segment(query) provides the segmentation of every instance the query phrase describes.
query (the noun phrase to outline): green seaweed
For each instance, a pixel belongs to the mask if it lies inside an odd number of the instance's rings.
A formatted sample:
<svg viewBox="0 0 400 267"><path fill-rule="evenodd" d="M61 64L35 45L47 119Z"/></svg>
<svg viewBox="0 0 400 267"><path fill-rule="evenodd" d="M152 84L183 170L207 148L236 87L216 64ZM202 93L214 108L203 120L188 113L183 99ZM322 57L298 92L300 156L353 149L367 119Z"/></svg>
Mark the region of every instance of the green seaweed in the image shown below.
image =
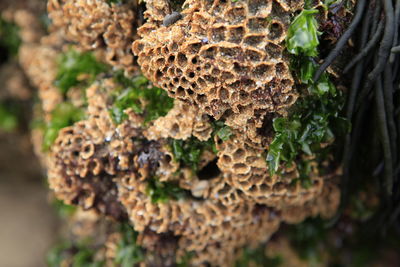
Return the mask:
<svg viewBox="0 0 400 267"><path fill-rule="evenodd" d="M53 248L48 252L46 260L49 267L57 267L62 266L62 262L66 260L71 260L71 266L78 267L99 267L104 266L104 261L96 261L94 258L95 253L95 249L89 247L88 240L85 241L80 241L75 244L67 241L65 241L58 245Z"/></svg>
<svg viewBox="0 0 400 267"><path fill-rule="evenodd" d="M283 262L283 261L282 257L278 256L272 257L268 257L265 252L265 246L260 246L254 249L247 248L249 247L244 248L243 253L240 259L236 260L235 267L240 267L255 266L250 264L252 263L257 265L256 266L260 266L276 267L280 266Z"/></svg>
<svg viewBox="0 0 400 267"><path fill-rule="evenodd" d="M163 182L159 181L156 177L154 177L150 179L149 178L146 193L151 197L151 201L154 203L164 203L171 199L174 200L178 200L184 198L188 195L185 189L180 188L178 184L177 183L169 182Z"/></svg>
<svg viewBox="0 0 400 267"><path fill-rule="evenodd" d="M21 42L21 40L19 36L19 28L16 24L9 22L5 20L0 16L0 50L5 50L1 52L5 52L6 60L10 56L16 56L18 53Z"/></svg>
<svg viewBox="0 0 400 267"><path fill-rule="evenodd" d="M122 4L126 1L124 0L106 0L107 3L111 5L112 3L117 4Z"/></svg>
<svg viewBox="0 0 400 267"><path fill-rule="evenodd" d="M63 94L66 94L71 87L80 85L87 86L91 84L95 79L97 75L107 70L107 65L102 63L98 62L93 54L89 52L85 52L81 53L71 48L67 51L59 56L58 61L58 70L57 75L55 81L55 85L60 89ZM81 75L88 75L88 77L83 80L79 80Z"/></svg>
<svg viewBox="0 0 400 267"><path fill-rule="evenodd" d="M326 226L324 221L318 217L317 218L307 219L303 222L296 225L291 226L289 229L289 238L291 243L301 258L308 261L312 266L316 264L321 262L321 255L322 253L320 244L326 241L328 235Z"/></svg>
<svg viewBox="0 0 400 267"><path fill-rule="evenodd" d="M293 161L302 153L309 155L313 155L321 151L320 143L331 142L334 138L332 126L340 124L337 128L344 128L344 132L349 127L347 122L344 118L340 117L339 113L344 103L342 95L338 92L335 96L328 94L323 97L311 95L297 101L290 115L287 117L274 118L273 123L273 127L275 134L273 141L271 142L267 157L267 161L269 165L270 174L273 175L278 169L282 161L289 163Z"/></svg>
<svg viewBox="0 0 400 267"><path fill-rule="evenodd" d="M330 142L334 139L333 127L343 128L345 133L349 126L347 121L339 115L344 104L344 100L340 91L338 91L330 80L327 73L323 73L318 81L314 82L313 78L317 65L312 57L318 56L318 24L314 17L318 10L303 10L293 21L288 29L287 50L294 55L291 66L295 76L303 86L307 87L308 95L299 99L291 109L287 117L274 118L273 123L273 128L275 132L274 138L270 145L266 160L269 166L269 171L272 176L277 172L281 162L285 162L289 164L299 159L301 154L311 155L315 155L321 152L321 143ZM310 171L308 167L303 167L300 179L305 187L310 186L310 181L307 177ZM298 166L306 166L306 163L299 161Z"/></svg>
<svg viewBox="0 0 400 267"><path fill-rule="evenodd" d="M121 90L116 94L114 96L114 102L110 111L111 117L116 124L120 124L123 120L127 119L127 114L123 113L127 108L132 108L135 113L144 114L144 123L146 124L162 116L165 116L173 106L173 99L169 97L165 91L157 87L151 85L149 81L144 76L140 75L132 79L126 78L122 72L115 72L115 81L122 86Z"/></svg>
<svg viewBox="0 0 400 267"><path fill-rule="evenodd" d="M64 201L56 199L52 202L52 205L55 209L60 217L63 218L68 218L74 214L76 212L77 208L76 206L65 204Z"/></svg>
<svg viewBox="0 0 400 267"><path fill-rule="evenodd" d="M6 132L11 132L15 130L18 126L18 113L14 106L11 105L6 103L0 103L0 129Z"/></svg>
<svg viewBox="0 0 400 267"><path fill-rule="evenodd" d="M43 145L42 147L44 151L48 151L54 142L57 137L60 130L75 123L76 122L81 120L85 118L84 112L82 109L75 107L72 103L68 102L65 102L58 104L56 108L52 111L51 122L47 123L44 130L44 134Z"/></svg>
<svg viewBox="0 0 400 267"><path fill-rule="evenodd" d="M229 126L225 125L223 121L213 121L212 123L213 131L212 136L213 136L217 135L221 140L226 141L233 135L232 129Z"/></svg>
<svg viewBox="0 0 400 267"><path fill-rule="evenodd" d="M201 141L192 135L188 140L169 139L171 150L174 156L174 160L185 166L190 167L195 174L199 171L198 167L201 156L204 151L208 150L217 153L214 141L214 136L218 136L221 140L226 141L233 135L232 129L229 126L225 125L223 121L213 121L211 124L213 130L210 138L206 141Z"/></svg>
<svg viewBox="0 0 400 267"><path fill-rule="evenodd" d="M170 143L171 149L173 153L175 161L181 163L182 165L190 167L195 174L198 170L198 166L202 153L206 150L215 151L213 140L211 137L208 141L201 141L193 136L186 140L170 139Z"/></svg>
<svg viewBox="0 0 400 267"><path fill-rule="evenodd" d="M137 244L137 239L138 233L134 230L132 226L127 223L121 223L119 227L119 232L122 234L122 238L118 244L117 249L115 260L115 263L122 267L131 267L140 262L144 260L144 249Z"/></svg>
<svg viewBox="0 0 400 267"><path fill-rule="evenodd" d="M190 262L193 257L196 254L193 252L186 252L181 258L177 260L176 265L176 267L187 267L191 266Z"/></svg>
<svg viewBox="0 0 400 267"><path fill-rule="evenodd" d="M317 14L319 10L310 9L312 10L303 9L300 14L295 17L288 29L286 43L288 52L295 55L302 55L314 57L318 55L318 49L319 42L318 37L320 34L318 31L318 24L315 18L315 14Z"/></svg>

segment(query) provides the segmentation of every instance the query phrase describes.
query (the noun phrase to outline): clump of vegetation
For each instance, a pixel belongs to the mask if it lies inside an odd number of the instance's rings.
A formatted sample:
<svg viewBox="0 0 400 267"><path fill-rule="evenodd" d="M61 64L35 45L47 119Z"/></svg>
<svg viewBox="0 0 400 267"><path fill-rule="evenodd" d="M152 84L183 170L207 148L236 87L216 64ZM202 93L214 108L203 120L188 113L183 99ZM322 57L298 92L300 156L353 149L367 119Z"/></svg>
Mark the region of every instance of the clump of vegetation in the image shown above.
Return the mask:
<svg viewBox="0 0 400 267"><path fill-rule="evenodd" d="M226 141L233 135L232 129L229 126L225 125L223 121L215 121L212 123L213 131L212 136L213 136L217 135L221 140Z"/></svg>
<svg viewBox="0 0 400 267"><path fill-rule="evenodd" d="M212 124L213 131L211 135L211 138L206 141L199 141L196 137L192 137L186 140L170 139L171 150L174 156L174 160L182 164L182 165L190 167L194 173L199 171L198 167L202 153L207 150L217 153L214 141L214 136L218 136L221 140L226 141L234 134L229 126L225 125L223 121L213 121Z"/></svg>
<svg viewBox="0 0 400 267"><path fill-rule="evenodd" d="M51 121L47 123L44 127L44 132L43 147L42 145L44 151L48 151L54 142L57 137L60 130L77 122L84 119L85 115L83 110L74 106L71 102L63 102L58 105L52 112Z"/></svg>
<svg viewBox="0 0 400 267"><path fill-rule="evenodd" d="M19 28L16 24L12 23L9 22L5 20L0 16L0 50L3 58L4 55L6 60L11 56L16 56L18 53L19 47L21 43L21 40L19 36Z"/></svg>
<svg viewBox="0 0 400 267"><path fill-rule="evenodd" d="M69 262L71 265L69 266L80 267L99 267L104 266L104 261L95 261L95 249L90 247L88 244L89 242L82 241L75 244L70 242L66 241L57 246L50 250L47 256L47 263L49 267L55 267L64 266L65 262Z"/></svg>
<svg viewBox="0 0 400 267"><path fill-rule="evenodd" d="M76 212L77 208L76 206L69 205L64 203L62 200L54 199L54 201L52 203L53 207L54 207L58 214L61 218L68 218L74 214Z"/></svg>
<svg viewBox="0 0 400 267"><path fill-rule="evenodd" d="M265 246L260 246L255 249L245 248L244 249L241 258L236 261L235 266L238 267L260 266L276 267L280 266L283 262L283 260L280 256L272 257L272 258L267 256L265 252Z"/></svg>
<svg viewBox="0 0 400 267"><path fill-rule="evenodd" d="M121 223L119 227L119 232L121 233L122 237L118 245L115 259L115 263L122 267L131 267L140 262L144 260L144 252L143 248L137 245L137 239L138 233L133 230L132 226L126 223Z"/></svg>
<svg viewBox="0 0 400 267"><path fill-rule="evenodd" d="M106 0L107 3L111 5L112 3L117 4L122 4L126 1L122 0Z"/></svg>
<svg viewBox="0 0 400 267"><path fill-rule="evenodd" d="M306 260L313 266L321 262L322 258L321 257L322 253L320 244L324 242L327 238L327 229L323 220L319 218L315 218L313 219L308 219L301 223L290 227L289 232L289 236L291 243L298 253L301 259Z"/></svg>
<svg viewBox="0 0 400 267"><path fill-rule="evenodd" d="M270 146L267 157L270 174L272 175L276 173L282 161L290 164L298 158L301 153L311 156L320 152L322 143L332 142L334 135L331 126L340 123L344 128L348 127L344 118L340 117L339 114L344 104L344 100L341 95L330 80L327 73L323 73L318 81L314 82L313 77L316 71L317 66L313 58L318 55L318 24L314 17L318 10L303 10L294 20L288 29L287 46L288 51L294 55L292 68L298 71L294 73L301 84L307 87L308 95L298 100L290 112L288 117L275 118L273 121L273 128L276 134ZM309 172L309 168L303 168L303 178L307 177Z"/></svg>
<svg viewBox="0 0 400 267"><path fill-rule="evenodd" d="M319 44L318 35L319 35L318 28L318 24L314 16L314 15L318 13L318 10L308 10L306 9L301 11L301 13L295 17L290 26L288 30L287 37L287 49L289 53L296 55L303 55L313 57L317 56L318 52L317 48Z"/></svg>
<svg viewBox="0 0 400 267"><path fill-rule="evenodd" d="M141 75L131 79L124 76L123 72L117 72L115 75L115 81L122 86L122 87L114 97L114 102L110 111L111 116L115 123L120 124L123 120L127 119L127 115L123 112L130 107L135 113L144 114L144 120L145 124L162 116L165 116L173 106L173 99L169 97L165 91L157 87L151 85L149 81L145 77Z"/></svg>
<svg viewBox="0 0 400 267"><path fill-rule="evenodd" d="M194 255L194 252L186 252L181 258L177 260L176 265L178 267L187 267L191 266L190 263L190 261Z"/></svg>
<svg viewBox="0 0 400 267"><path fill-rule="evenodd" d="M1 103L0 101L0 130L2 130L8 132L14 131L17 127L18 125L18 115L15 106L12 106L6 103Z"/></svg>
<svg viewBox="0 0 400 267"><path fill-rule="evenodd" d="M58 72L55 81L55 85L60 89L63 94L66 94L70 88L74 86L83 85L87 86L91 84L95 79L97 75L107 70L107 66L105 64L98 62L93 54L89 52L85 52L81 53L71 48L66 52L61 55L58 60Z"/></svg>
<svg viewBox="0 0 400 267"><path fill-rule="evenodd" d="M178 200L186 197L188 194L185 189L180 188L178 184L177 183L169 182L163 182L159 181L156 177L154 177L150 179L149 178L146 193L151 197L151 201L154 203L164 203L171 199L174 200Z"/></svg>
<svg viewBox="0 0 400 267"><path fill-rule="evenodd" d="M192 136L190 139L184 140L170 139L170 145L174 156L174 160L182 164L182 165L190 167L195 174L198 170L198 166L202 153L206 150L212 150L214 145L211 137L208 141L201 141L196 138Z"/></svg>

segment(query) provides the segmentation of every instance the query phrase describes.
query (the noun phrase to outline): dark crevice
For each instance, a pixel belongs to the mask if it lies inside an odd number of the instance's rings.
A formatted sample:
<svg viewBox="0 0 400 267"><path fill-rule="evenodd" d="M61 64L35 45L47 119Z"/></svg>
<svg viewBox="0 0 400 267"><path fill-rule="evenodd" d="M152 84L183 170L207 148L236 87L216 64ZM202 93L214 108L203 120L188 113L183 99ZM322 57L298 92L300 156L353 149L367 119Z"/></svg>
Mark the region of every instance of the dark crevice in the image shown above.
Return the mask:
<svg viewBox="0 0 400 267"><path fill-rule="evenodd" d="M200 180L209 180L217 177L221 172L217 165L217 159L214 160L210 162L198 172L198 176Z"/></svg>

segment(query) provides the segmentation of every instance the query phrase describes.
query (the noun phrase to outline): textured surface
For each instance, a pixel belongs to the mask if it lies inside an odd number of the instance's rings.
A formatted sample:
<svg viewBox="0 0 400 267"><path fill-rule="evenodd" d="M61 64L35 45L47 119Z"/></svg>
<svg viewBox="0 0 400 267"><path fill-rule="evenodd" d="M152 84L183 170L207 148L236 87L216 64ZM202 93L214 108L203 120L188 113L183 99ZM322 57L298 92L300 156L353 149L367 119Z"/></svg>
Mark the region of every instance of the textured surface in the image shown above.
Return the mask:
<svg viewBox="0 0 400 267"><path fill-rule="evenodd" d="M139 57L138 61L144 74L156 84L168 91L170 96L194 104L216 119L225 119L227 124L249 135L252 141L260 141L255 135L255 128L261 128L264 117L271 112L284 113L286 108L293 104L298 96L293 87L293 79L289 71L283 45L291 14L297 9L284 1L186 1L182 14L183 18L168 27L163 26L160 20L161 14L166 11L160 7L155 10L149 9L147 16L149 21L137 31L142 38L133 43L133 51Z"/></svg>
<svg viewBox="0 0 400 267"><path fill-rule="evenodd" d="M83 50L101 50L104 54L107 63L118 68L122 68L128 73L132 73L135 69L133 56L130 47L135 35L135 18L131 1L126 1L129 3L123 5L111 3L110 4L105 1L99 0L90 1L82 0L78 1L70 0L49 0L48 7L49 16L53 22L52 27L57 30L61 31L66 39L79 45Z"/></svg>
<svg viewBox="0 0 400 267"><path fill-rule="evenodd" d="M141 38L135 36L133 9L129 4L108 4L104 1L70 1L50 1L48 7L54 22L48 35L35 42L24 42L20 55L20 61L39 93L40 102L37 114L47 122L52 120L53 112L60 103L67 101L85 112L85 118L62 129L48 152L42 150L43 132L36 128L32 134L36 150L48 172L48 181L56 196L68 204L77 205L100 217L104 215L119 220L129 219L139 236L138 242L146 251L145 261L149 263L155 254L182 257L188 252L195 252L190 262L195 266L231 266L240 255L241 248L250 245L254 247L268 240L282 223L298 223L311 216L331 217L336 210L341 195L334 179L320 174L316 168L312 168L309 187L301 187L299 166L282 166L279 175L269 175L265 158L273 133L270 126L274 117L283 115L299 96L288 66L288 59L284 51L284 41L290 18L304 2L268 1L186 1L181 18L167 27L163 25L164 17L173 12L166 1L147 1L146 22L138 31ZM115 99L125 92L127 86L118 82L113 68L99 75L84 88L72 86L64 96L54 83L57 75L57 56L66 51L71 40L76 50L93 50L97 58L114 66L122 67L127 75L139 67L152 83L140 90L151 90L153 84L163 88L174 100L173 108L164 116L146 122L146 108L140 112L133 106L120 110L126 117L117 125L111 115ZM172 185L182 193L181 197L170 196L157 202L149 189L151 184ZM114 63L105 55L119 51L132 59L131 47L138 56L138 65L118 57ZM115 255L115 244L118 240L118 234L110 234L106 256L111 260ZM179 159L173 144L181 144L185 149ZM229 134L219 135L220 127L228 127ZM164 241L173 247L173 251L161 248ZM138 99L145 104L146 99Z"/></svg>

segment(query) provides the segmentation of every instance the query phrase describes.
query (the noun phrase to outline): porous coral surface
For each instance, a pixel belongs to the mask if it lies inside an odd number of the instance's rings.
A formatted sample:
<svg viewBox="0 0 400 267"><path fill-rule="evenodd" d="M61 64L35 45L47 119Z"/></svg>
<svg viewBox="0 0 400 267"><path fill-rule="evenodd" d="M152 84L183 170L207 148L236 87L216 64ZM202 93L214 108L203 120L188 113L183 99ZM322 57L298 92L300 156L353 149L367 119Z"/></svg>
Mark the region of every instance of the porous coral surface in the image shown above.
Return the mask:
<svg viewBox="0 0 400 267"><path fill-rule="evenodd" d="M48 182L58 199L119 221L129 220L139 234L138 243L145 249L147 263L154 253L174 254L178 260L189 252L193 254L189 262L194 266L232 266L245 245L255 246L268 240L282 223L298 223L310 216L330 217L335 213L340 199L340 193L333 172L322 176L315 167L310 174L310 186L304 187L299 183L300 171L295 163L290 166L282 165L278 174L270 174L265 158L272 133L260 133L260 129L274 117L284 115L299 96L289 66L284 44L291 16L303 6L303 1L222 1L190 0L183 3L182 18L168 26L164 26L163 19L173 11L167 1L146 1L146 23L136 31L136 6L129 1L124 4L100 0L86 1L72 0L58 1L52 0L47 6L53 22L49 34L36 41L24 42L21 48L20 61L34 85L38 87L42 120L48 125L54 123L58 107L65 102L82 111L85 116L62 127L48 150L42 149L46 136L42 129L33 129L33 138L37 152L48 171ZM74 85L64 93L57 87L59 55L67 53L71 47L83 53L90 50L98 60L124 70L128 80L141 79L139 68L150 81L133 94L130 87L116 79L116 68L109 68L89 79L87 74L78 75L78 82L86 82L87 86ZM155 101L159 105L170 100L173 105L167 112L148 120L154 97L160 97L164 91L156 91L155 85L168 92L173 101L166 96ZM173 251L160 252L159 243L165 235L175 242ZM132 96L121 113L116 113L117 101ZM134 62L131 48L138 57L138 65ZM116 121L115 113L124 119Z"/></svg>
<svg viewBox="0 0 400 267"><path fill-rule="evenodd" d="M223 118L229 126L239 130L255 142L260 142L260 136L256 136L256 128L261 128L264 117L269 113L281 113L295 102L298 96L293 86L294 82L288 67L288 59L284 52L284 42L291 16L300 5L294 1L231 1L222 1L186 1L182 13L183 18L168 26L163 25L160 15L168 9L157 7L157 12L151 9L146 14L149 21L137 31L142 38L134 42L133 50L138 57L138 61L144 74L156 84L169 92L170 96L198 106L205 112L218 120Z"/></svg>

